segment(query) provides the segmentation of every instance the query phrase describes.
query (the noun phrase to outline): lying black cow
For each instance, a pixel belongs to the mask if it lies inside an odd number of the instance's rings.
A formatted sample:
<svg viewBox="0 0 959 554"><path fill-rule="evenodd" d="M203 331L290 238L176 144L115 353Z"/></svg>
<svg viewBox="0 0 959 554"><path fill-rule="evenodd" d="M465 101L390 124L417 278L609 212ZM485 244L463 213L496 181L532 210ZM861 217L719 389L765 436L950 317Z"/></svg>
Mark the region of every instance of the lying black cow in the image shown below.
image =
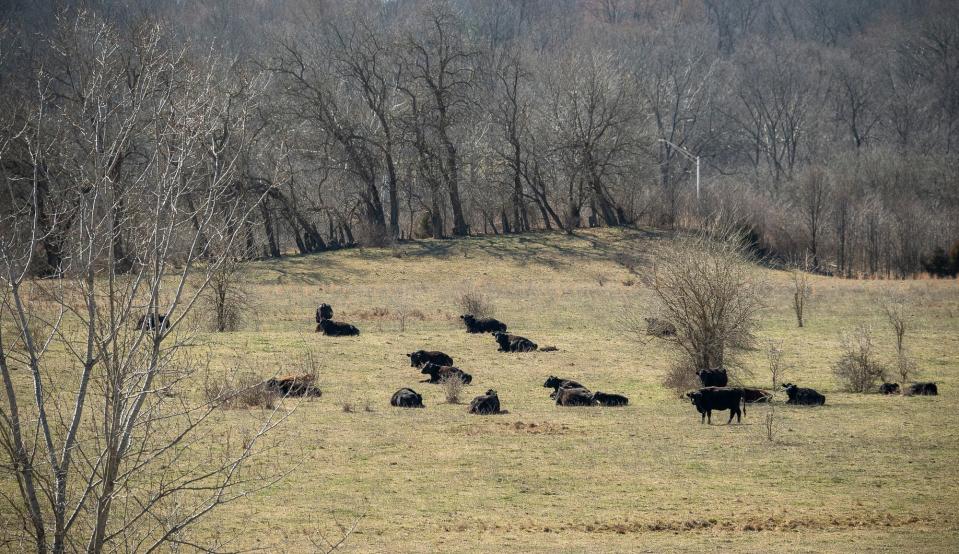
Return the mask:
<svg viewBox="0 0 959 554"><path fill-rule="evenodd" d="M788 397L787 404L807 405L820 406L825 405L825 396L810 388L802 388L790 383L785 383L782 387L786 390Z"/></svg>
<svg viewBox="0 0 959 554"><path fill-rule="evenodd" d="M528 352L537 350L537 344L526 338L516 335L500 332L494 332L493 335L499 346L498 350L502 352Z"/></svg>
<svg viewBox="0 0 959 554"><path fill-rule="evenodd" d="M315 316L316 318L316 323L320 323L324 320L332 319L333 315L332 307L328 304L323 303L317 308Z"/></svg>
<svg viewBox="0 0 959 554"><path fill-rule="evenodd" d="M459 377L464 384L470 384L472 380L472 376L456 367L451 366L439 365L428 361L422 368L421 373L429 375L429 379L424 382L435 383L440 383L451 377Z"/></svg>
<svg viewBox="0 0 959 554"><path fill-rule="evenodd" d="M396 407L413 408L423 408L425 407L422 402L422 396L409 388L404 388L395 392L392 396L390 402L391 405Z"/></svg>
<svg viewBox="0 0 959 554"><path fill-rule="evenodd" d="M354 326L348 323L336 322L330 319L324 319L318 324L317 331L322 331L323 334L327 336L355 336L360 334L360 331Z"/></svg>
<svg viewBox="0 0 959 554"><path fill-rule="evenodd" d="M726 387L728 383L728 375L725 368L720 368L718 369L701 369L696 371L696 373L704 387Z"/></svg>
<svg viewBox="0 0 959 554"><path fill-rule="evenodd" d="M586 387L575 381L567 379L562 379L555 376L550 376L545 382L543 386L545 388L552 388L555 390L550 394L550 398L555 398L557 393L560 388L581 388L585 389Z"/></svg>
<svg viewBox="0 0 959 554"><path fill-rule="evenodd" d="M141 316L138 321L137 326L140 329L153 330L159 326L162 330L169 328L169 321L167 316L151 313Z"/></svg>
<svg viewBox="0 0 959 554"><path fill-rule="evenodd" d="M283 396L301 396L318 397L322 396L321 390L314 385L315 376L311 374L297 374L268 379L265 383L266 390L275 392Z"/></svg>
<svg viewBox="0 0 959 554"><path fill-rule="evenodd" d="M660 320L657 318L647 318L645 320L647 324L647 334L653 336L663 338L675 336L677 331L675 325L666 321Z"/></svg>
<svg viewBox="0 0 959 554"><path fill-rule="evenodd" d="M882 383L879 388L880 393L885 395L900 394L900 385L897 383Z"/></svg>
<svg viewBox="0 0 959 554"><path fill-rule="evenodd" d="M468 333L481 333L504 332L507 330L507 325L493 318L485 318L477 319L471 314L466 314L460 316L464 323Z"/></svg>
<svg viewBox="0 0 959 554"><path fill-rule="evenodd" d="M473 414L488 415L501 413L499 400L496 390L490 389L483 395L475 397L470 403L468 412Z"/></svg>
<svg viewBox="0 0 959 554"><path fill-rule="evenodd" d="M593 399L599 404L603 406L624 406L628 405L629 400L626 396L601 392L599 391L593 394Z"/></svg>
<svg viewBox="0 0 959 554"><path fill-rule="evenodd" d="M453 366L453 359L445 353L438 351L431 351L419 350L406 355L410 358L411 363L411 367L422 367L429 362L444 366Z"/></svg>
<svg viewBox="0 0 959 554"><path fill-rule="evenodd" d="M915 383L911 384L908 391L907 395L938 395L937 385L932 382L926 382L922 383Z"/></svg>
<svg viewBox="0 0 959 554"><path fill-rule="evenodd" d="M744 400L747 403L762 403L771 401L772 395L770 392L760 389L743 388Z"/></svg>
<svg viewBox="0 0 959 554"><path fill-rule="evenodd" d="M560 387L555 394L555 399L556 405L563 406L591 406L596 404L593 395L588 389L582 388L564 388Z"/></svg>
<svg viewBox="0 0 959 554"><path fill-rule="evenodd" d="M730 424L735 415L737 422L741 422L741 416L745 414L745 403L743 399L743 389L739 388L713 387L705 387L696 391L688 392L687 396L701 415L701 423L711 423L711 411L716 410L730 410L730 418L726 424Z"/></svg>

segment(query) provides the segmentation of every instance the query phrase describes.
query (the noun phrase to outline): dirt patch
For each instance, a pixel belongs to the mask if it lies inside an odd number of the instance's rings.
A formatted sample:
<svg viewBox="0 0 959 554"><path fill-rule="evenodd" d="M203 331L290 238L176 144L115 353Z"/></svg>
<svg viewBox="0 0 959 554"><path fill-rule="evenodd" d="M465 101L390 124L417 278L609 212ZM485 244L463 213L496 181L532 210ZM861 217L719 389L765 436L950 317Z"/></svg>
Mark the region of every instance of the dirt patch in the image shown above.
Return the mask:
<svg viewBox="0 0 959 554"><path fill-rule="evenodd" d="M571 428L565 424L556 424L549 422L530 422L516 421L514 422L497 422L489 426L472 426L467 428L467 434L471 436L493 433L497 433L504 432L516 434L547 435L557 435L568 434Z"/></svg>
<svg viewBox="0 0 959 554"><path fill-rule="evenodd" d="M863 529L877 528L932 525L937 522L931 518L884 513L855 516L831 517L783 517L753 518L730 520L720 520L715 518L703 519L641 521L603 522L598 521L584 524L565 524L544 526L532 524L519 526L519 530L545 533L566 531L596 533L611 533L624 534L654 532L670 532L674 533L712 530L728 532L749 532L807 530Z"/></svg>

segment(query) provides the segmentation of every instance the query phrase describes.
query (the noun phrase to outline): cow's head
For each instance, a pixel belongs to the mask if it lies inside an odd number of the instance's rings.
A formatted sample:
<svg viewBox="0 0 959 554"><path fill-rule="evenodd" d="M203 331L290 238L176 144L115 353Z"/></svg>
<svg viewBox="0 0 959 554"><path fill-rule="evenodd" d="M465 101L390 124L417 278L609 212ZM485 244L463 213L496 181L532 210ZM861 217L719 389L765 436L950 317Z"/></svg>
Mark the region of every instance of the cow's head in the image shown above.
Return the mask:
<svg viewBox="0 0 959 554"><path fill-rule="evenodd" d="M543 386L547 388L557 388L560 384L562 380L555 376L550 376L545 382Z"/></svg>
<svg viewBox="0 0 959 554"><path fill-rule="evenodd" d="M497 396L497 394L496 390L492 389L488 389L486 392L486 395L489 396Z"/></svg>
<svg viewBox="0 0 959 554"><path fill-rule="evenodd" d="M691 391L686 393L686 396L690 399L692 404L697 404L702 397L702 393L699 391Z"/></svg>
<svg viewBox="0 0 959 554"><path fill-rule="evenodd" d="M466 322L470 322L475 321L475 317L471 314L465 314L460 316L460 319L464 320Z"/></svg>
<svg viewBox="0 0 959 554"><path fill-rule="evenodd" d="M432 362L427 362L422 366L421 374L425 374L434 375L439 371L440 367L439 365Z"/></svg>

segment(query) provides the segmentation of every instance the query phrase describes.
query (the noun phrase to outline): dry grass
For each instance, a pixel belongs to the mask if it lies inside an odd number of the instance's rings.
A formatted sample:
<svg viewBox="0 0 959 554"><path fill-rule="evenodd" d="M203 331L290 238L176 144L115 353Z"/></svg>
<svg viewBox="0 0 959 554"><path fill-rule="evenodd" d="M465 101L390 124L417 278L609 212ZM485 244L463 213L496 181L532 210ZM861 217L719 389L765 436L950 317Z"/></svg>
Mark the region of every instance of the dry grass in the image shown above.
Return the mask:
<svg viewBox="0 0 959 554"><path fill-rule="evenodd" d="M796 328L789 273L770 272L769 310L763 311L757 337L782 342L791 382L816 388L828 396L823 409L776 405L774 442L766 441L765 406L750 406L742 425L701 425L696 411L661 385L671 359L662 340L641 344L616 331L624 305L652 305L645 287L600 286L593 276L602 272L615 284L641 273L646 233L598 229L573 237L551 234L418 242L389 249L355 249L249 265L244 279L252 282L262 328L208 337L218 361L225 366L237 352L266 379L282 367L296 368L305 343L314 349L325 395L311 403L294 399L299 408L274 437L276 445L260 463L292 472L281 484L216 513L203 523L202 534L232 538L231 549L308 551L313 533L336 536L336 524L366 514L346 548L356 552L560 552L694 551L953 552L959 543L959 490L954 486L959 448L959 415L955 410L959 356L959 291L955 281L915 281L900 286L919 314L909 340L919 379L939 382L939 398L844 394L830 369L840 355L839 331L865 321L875 326L879 358L894 363L893 337L873 299L883 283L811 277L817 296L804 329ZM494 419L469 416L463 404L445 404L443 387L424 384L404 354L419 348L444 350L474 378L467 397L495 387L508 414ZM488 335L467 335L456 317L464 281L483 291L513 332L561 349L552 353L502 354ZM425 317L408 319L404 326L367 324L360 337L330 338L314 334L313 312L318 301L329 301L340 314L372 313L379 308L416 307ZM630 396L628 408L556 408L541 384L552 374ZM424 394L425 410L390 409L389 396L403 386ZM768 386L766 353L757 349L740 360L762 378L751 384ZM246 410L222 411L224 428L243 425ZM28 390L29 375L20 371L18 385Z"/></svg>

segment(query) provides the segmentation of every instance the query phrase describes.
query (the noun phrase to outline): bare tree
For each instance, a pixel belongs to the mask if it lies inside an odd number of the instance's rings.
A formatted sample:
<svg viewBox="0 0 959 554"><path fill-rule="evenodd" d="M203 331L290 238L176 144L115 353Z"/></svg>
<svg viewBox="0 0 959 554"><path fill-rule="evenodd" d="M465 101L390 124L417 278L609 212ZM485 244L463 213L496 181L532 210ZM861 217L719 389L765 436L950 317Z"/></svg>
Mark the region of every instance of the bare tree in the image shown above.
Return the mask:
<svg viewBox="0 0 959 554"><path fill-rule="evenodd" d="M442 237L443 231L440 210L440 191L445 188L453 215L453 235L458 236L468 235L469 231L460 195L461 155L457 147L456 132L465 121L464 114L471 106L474 70L470 62L476 55L467 42L462 20L448 5L432 4L418 16L415 28L407 32L402 43L403 53L402 70L406 78L399 88L408 103L405 122L416 155L419 172L431 187L431 202L432 232L434 237Z"/></svg>
<svg viewBox="0 0 959 554"><path fill-rule="evenodd" d="M802 328L804 325L804 318L806 305L812 295L812 288L809 283L808 264L804 263L802 267L796 268L792 270L793 295L793 306L795 314L797 318L798 327Z"/></svg>
<svg viewBox="0 0 959 554"><path fill-rule="evenodd" d="M18 119L19 132L3 145L0 160L15 159L39 169L30 179L6 179L5 188L27 188L26 201L4 215L0 225L0 375L4 384L0 407L0 446L18 485L9 502L22 520L23 538L39 552L130 550L148 551L196 543L190 528L211 511L271 482L240 471L261 439L283 416L270 411L238 441L223 437L222 454L203 463L186 462L201 443L206 449L216 407L177 393L204 362L185 347L192 337L189 315L224 258L215 254L233 242L245 213L232 198L237 158L248 140L242 124L256 99L248 96L230 117L239 124L226 140L219 140L228 84L220 80L215 59L190 60L187 48L178 48L159 25L143 24L126 40L101 20L82 14L75 19L64 18L49 48L57 62L32 73L31 111L0 115ZM67 216L73 220L63 241L59 280L33 280L29 272L38 246L54 226L42 223L37 215L44 186L73 201L50 214L51 222Z"/></svg>
<svg viewBox="0 0 959 554"><path fill-rule="evenodd" d="M915 362L908 354L904 341L907 332L913 325L915 318L906 301L901 295L890 292L883 292L878 299L882 311L894 334L896 355L896 368L903 383L908 381L915 372Z"/></svg>
<svg viewBox="0 0 959 554"><path fill-rule="evenodd" d="M760 272L756 271L742 233L734 227L714 222L707 231L677 238L659 245L652 253L653 269L646 281L657 301L657 312L676 327L676 335L663 338L677 346L694 369L720 368L726 366L732 352L750 346L753 342L758 313L764 307L763 298L764 282ZM634 330L637 335L645 333L646 325L635 321Z"/></svg>

